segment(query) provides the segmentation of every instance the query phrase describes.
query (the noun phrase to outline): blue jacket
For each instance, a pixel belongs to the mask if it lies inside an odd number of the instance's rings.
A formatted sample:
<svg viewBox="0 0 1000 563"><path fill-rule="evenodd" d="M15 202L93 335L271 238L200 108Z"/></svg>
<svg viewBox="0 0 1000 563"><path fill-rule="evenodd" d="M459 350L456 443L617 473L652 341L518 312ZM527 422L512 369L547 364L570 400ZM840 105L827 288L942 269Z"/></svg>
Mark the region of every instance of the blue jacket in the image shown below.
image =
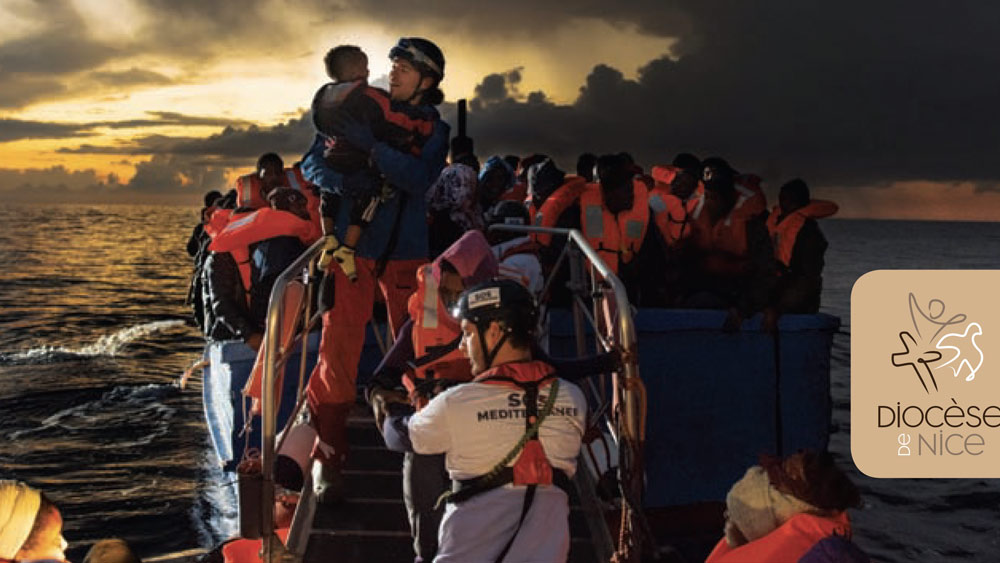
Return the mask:
<svg viewBox="0 0 1000 563"><path fill-rule="evenodd" d="M387 247L400 200L399 193L407 193L407 200L401 215L397 244L390 259L428 259L428 235L424 195L443 169L447 157L450 126L438 117L435 108L428 106L423 110L433 112L437 118L431 135L424 144L419 157L400 152L379 141L373 148L373 158L378 168L391 185L399 191L396 196L380 204L371 222L364 231L357 248L357 254L362 257L378 259ZM343 176L329 167L323 158L324 136L317 134L312 146L302 159L301 168L306 179L324 190L343 195ZM336 220L336 235L342 240L349 221L350 211L355 199L348 197L342 197Z"/></svg>

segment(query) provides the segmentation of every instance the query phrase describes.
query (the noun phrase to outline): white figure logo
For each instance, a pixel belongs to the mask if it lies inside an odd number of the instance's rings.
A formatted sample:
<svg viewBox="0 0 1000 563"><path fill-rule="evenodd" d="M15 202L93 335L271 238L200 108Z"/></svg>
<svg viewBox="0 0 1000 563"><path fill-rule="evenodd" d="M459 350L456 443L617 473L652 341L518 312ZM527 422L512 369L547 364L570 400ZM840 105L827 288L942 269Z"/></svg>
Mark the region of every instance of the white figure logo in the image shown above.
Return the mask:
<svg viewBox="0 0 1000 563"><path fill-rule="evenodd" d="M958 367L952 367L953 374L956 378L962 373L965 366L969 367L969 372L964 381L972 381L983 363L983 353L974 339L982 333L982 327L977 323L973 322L968 325L963 333L952 333L946 334L939 339L936 345L937 350L952 350L956 353L950 360L934 368L940 369L960 359ZM976 353L970 355L977 356L975 366L970 362L968 357L964 357L963 351L958 344L967 340Z"/></svg>

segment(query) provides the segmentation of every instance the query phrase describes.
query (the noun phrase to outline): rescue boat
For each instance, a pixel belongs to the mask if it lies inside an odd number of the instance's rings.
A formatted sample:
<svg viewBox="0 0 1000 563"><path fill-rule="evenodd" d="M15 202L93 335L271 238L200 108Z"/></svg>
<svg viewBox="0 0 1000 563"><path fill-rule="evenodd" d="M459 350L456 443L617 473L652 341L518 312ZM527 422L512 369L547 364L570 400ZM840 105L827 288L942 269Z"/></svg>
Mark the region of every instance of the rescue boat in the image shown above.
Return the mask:
<svg viewBox="0 0 1000 563"><path fill-rule="evenodd" d="M830 350L840 320L829 315L787 315L780 320L778 334L763 333L759 316L746 320L738 333L722 332L723 311L642 309L633 314L623 285L579 231L503 225L493 228L564 235L568 243L555 267L567 262L574 296L572 309L548 311L548 351L554 356L572 357L598 350L618 349L623 359L620 370L585 383L593 424L574 479L577 494L571 498L571 562L703 560L722 531L724 498L728 489L762 453L787 454L801 448L826 449L831 431ZM210 343L206 348L204 396L206 418L221 466L233 472L250 447L260 449L260 477L240 497L241 524L250 523L244 536L261 538L264 561L326 561L334 553L339 561L413 561L412 543L401 491L401 455L385 449L367 407L358 403L348 423L353 452L345 471L347 502L319 509L312 494L311 471L304 467L302 493L285 540L275 534L273 506L258 499L274 498L277 435L301 410L304 377L312 370L318 346L315 315L305 326L305 347L284 350L275 334L282 321L282 290L294 279L308 278L308 268L322 248L317 242L276 280L268 315L268 333L262 349L272 359L264 368L261 416L248 421L241 392L253 366L254 352L238 342ZM370 327L358 376L362 386L384 352L383 327Z"/></svg>

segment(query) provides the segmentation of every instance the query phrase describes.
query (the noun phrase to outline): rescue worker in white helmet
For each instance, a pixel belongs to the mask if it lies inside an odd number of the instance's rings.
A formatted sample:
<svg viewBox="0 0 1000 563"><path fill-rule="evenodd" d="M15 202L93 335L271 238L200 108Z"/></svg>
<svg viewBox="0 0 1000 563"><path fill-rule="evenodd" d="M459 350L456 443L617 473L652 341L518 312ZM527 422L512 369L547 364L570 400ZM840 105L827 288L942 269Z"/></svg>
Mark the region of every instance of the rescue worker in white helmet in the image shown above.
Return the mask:
<svg viewBox="0 0 1000 563"><path fill-rule="evenodd" d="M439 532L439 551L435 562L502 561L565 562L570 542L568 522L569 506L567 492L574 474L586 417L586 399L578 386L558 377L552 365L533 359L532 349L538 313L530 292L514 280L494 280L477 285L461 295L456 316L461 322L461 348L469 358L474 381L445 390L409 419L408 430L414 451L423 454L444 453L453 488L440 499L447 504Z"/></svg>

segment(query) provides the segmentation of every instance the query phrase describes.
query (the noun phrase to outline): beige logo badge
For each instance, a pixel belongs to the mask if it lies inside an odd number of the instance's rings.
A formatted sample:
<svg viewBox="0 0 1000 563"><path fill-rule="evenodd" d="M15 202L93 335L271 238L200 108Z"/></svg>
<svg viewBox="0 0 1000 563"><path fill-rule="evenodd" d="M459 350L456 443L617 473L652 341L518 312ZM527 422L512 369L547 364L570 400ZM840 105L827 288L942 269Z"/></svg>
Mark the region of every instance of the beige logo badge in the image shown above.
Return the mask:
<svg viewBox="0 0 1000 563"><path fill-rule="evenodd" d="M1000 307L994 305L1000 282L1000 271L884 270L867 273L855 283L851 298L851 451L858 469L873 477L1000 477L1000 378L995 357L1000 357Z"/></svg>

